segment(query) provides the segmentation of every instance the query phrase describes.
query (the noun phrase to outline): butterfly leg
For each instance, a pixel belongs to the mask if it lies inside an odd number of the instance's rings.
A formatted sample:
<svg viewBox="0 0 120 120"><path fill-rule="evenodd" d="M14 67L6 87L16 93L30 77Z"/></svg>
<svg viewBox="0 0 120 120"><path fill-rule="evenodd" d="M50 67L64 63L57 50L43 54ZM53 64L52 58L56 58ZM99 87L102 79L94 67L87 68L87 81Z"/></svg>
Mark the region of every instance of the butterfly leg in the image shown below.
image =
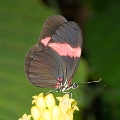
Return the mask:
<svg viewBox="0 0 120 120"><path fill-rule="evenodd" d="M49 94L55 92L59 92L58 89L53 89L55 90L50 90L49 92L44 95L44 97Z"/></svg>

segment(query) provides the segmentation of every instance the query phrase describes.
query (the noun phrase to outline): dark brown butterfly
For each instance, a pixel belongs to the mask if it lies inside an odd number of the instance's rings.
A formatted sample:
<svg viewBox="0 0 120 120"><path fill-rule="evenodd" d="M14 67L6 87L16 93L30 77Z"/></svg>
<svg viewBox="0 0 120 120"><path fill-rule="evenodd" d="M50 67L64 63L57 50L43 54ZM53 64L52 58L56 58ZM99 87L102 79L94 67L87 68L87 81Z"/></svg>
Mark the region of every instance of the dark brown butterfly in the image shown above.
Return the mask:
<svg viewBox="0 0 120 120"><path fill-rule="evenodd" d="M28 52L25 59L25 73L27 77L28 80L33 84L40 87L51 88L56 88L57 93L58 92L60 91L64 92L69 89L71 88L75 89L78 85L75 83L71 83L73 77L77 69L79 62L81 54L82 44L82 34L78 24L72 21L68 21L63 17L60 15L56 15L49 17L45 22L43 26L42 31L37 44L32 47Z"/></svg>

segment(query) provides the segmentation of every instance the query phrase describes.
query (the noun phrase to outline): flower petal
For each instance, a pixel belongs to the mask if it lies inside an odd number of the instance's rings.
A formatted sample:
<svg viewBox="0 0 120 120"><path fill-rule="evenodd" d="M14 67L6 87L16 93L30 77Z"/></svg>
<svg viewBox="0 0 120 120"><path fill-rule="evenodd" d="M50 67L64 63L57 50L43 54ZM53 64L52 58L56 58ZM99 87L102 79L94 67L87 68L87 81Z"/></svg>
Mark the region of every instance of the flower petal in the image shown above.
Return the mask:
<svg viewBox="0 0 120 120"><path fill-rule="evenodd" d="M67 112L71 107L71 103L75 100L70 98L69 100L69 94L66 94L62 97L58 97L56 98L60 101L59 106L62 112Z"/></svg>
<svg viewBox="0 0 120 120"><path fill-rule="evenodd" d="M30 120L31 116L32 115L28 115L28 117L26 113L22 116L23 117L17 120Z"/></svg>

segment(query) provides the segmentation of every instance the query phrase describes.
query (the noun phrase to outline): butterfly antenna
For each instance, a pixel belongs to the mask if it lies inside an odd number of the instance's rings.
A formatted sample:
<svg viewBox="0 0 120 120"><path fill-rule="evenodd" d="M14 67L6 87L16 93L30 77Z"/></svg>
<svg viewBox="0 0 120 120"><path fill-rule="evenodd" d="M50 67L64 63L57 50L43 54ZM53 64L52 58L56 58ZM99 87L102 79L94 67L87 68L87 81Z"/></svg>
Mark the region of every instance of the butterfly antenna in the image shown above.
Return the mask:
<svg viewBox="0 0 120 120"><path fill-rule="evenodd" d="M76 89L75 90L78 96L78 100L76 101L80 100L80 96Z"/></svg>
<svg viewBox="0 0 120 120"><path fill-rule="evenodd" d="M101 77L99 80L95 81L88 82L82 83L78 83L81 85L89 84L93 83L97 83L101 81L102 79Z"/></svg>

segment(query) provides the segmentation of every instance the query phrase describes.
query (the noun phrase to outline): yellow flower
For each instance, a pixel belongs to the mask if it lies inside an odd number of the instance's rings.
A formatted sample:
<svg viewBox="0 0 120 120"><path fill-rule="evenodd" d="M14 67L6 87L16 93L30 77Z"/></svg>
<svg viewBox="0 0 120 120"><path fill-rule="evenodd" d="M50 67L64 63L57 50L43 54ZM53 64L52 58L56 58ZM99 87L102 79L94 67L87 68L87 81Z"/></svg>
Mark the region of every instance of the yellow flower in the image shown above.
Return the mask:
<svg viewBox="0 0 120 120"><path fill-rule="evenodd" d="M74 110L80 111L79 110L78 106L77 108L77 103L78 102L74 101L71 103L71 108Z"/></svg>
<svg viewBox="0 0 120 120"><path fill-rule="evenodd" d="M55 105L54 105L51 110L51 112L53 120L59 120L61 115L61 112L59 106Z"/></svg>
<svg viewBox="0 0 120 120"><path fill-rule="evenodd" d="M31 116L32 115L28 115L28 117L26 113L22 116L22 118L17 119L20 120L30 120Z"/></svg>
<svg viewBox="0 0 120 120"><path fill-rule="evenodd" d="M59 101L59 103L60 101L59 106L62 112L67 112L69 108L70 110L71 106L71 103L75 100L70 98L69 99L69 94L66 94L62 97L56 97Z"/></svg>
<svg viewBox="0 0 120 120"><path fill-rule="evenodd" d="M43 118L46 120L52 120L52 118L51 113L49 109L46 109L43 114Z"/></svg>
<svg viewBox="0 0 120 120"><path fill-rule="evenodd" d="M45 96L45 102L48 109L50 109L55 105L55 101L54 97L51 93Z"/></svg>
<svg viewBox="0 0 120 120"><path fill-rule="evenodd" d="M38 108L39 110L44 111L46 109L46 105L43 93L41 93L37 96L33 96L34 100L33 99L32 104L36 103L35 104Z"/></svg>
<svg viewBox="0 0 120 120"><path fill-rule="evenodd" d="M34 100L33 99L32 104L33 104L35 105L31 108L31 116L29 114L28 117L25 113L22 118L18 119L21 120L30 120L30 117L33 116L31 117L35 120L73 120L73 114L75 110L79 110L77 106L77 102L73 99L69 98L69 94L66 94L62 97L55 97L57 98L59 102L59 106L57 105L56 104L55 99L53 95L51 93L45 96L44 97L43 93L41 93L37 96L33 96Z"/></svg>
<svg viewBox="0 0 120 120"><path fill-rule="evenodd" d="M37 120L42 116L40 111L37 106L33 106L31 109L31 114L34 120Z"/></svg>
<svg viewBox="0 0 120 120"><path fill-rule="evenodd" d="M71 116L66 113L62 113L60 119L61 120L73 120L73 116Z"/></svg>

